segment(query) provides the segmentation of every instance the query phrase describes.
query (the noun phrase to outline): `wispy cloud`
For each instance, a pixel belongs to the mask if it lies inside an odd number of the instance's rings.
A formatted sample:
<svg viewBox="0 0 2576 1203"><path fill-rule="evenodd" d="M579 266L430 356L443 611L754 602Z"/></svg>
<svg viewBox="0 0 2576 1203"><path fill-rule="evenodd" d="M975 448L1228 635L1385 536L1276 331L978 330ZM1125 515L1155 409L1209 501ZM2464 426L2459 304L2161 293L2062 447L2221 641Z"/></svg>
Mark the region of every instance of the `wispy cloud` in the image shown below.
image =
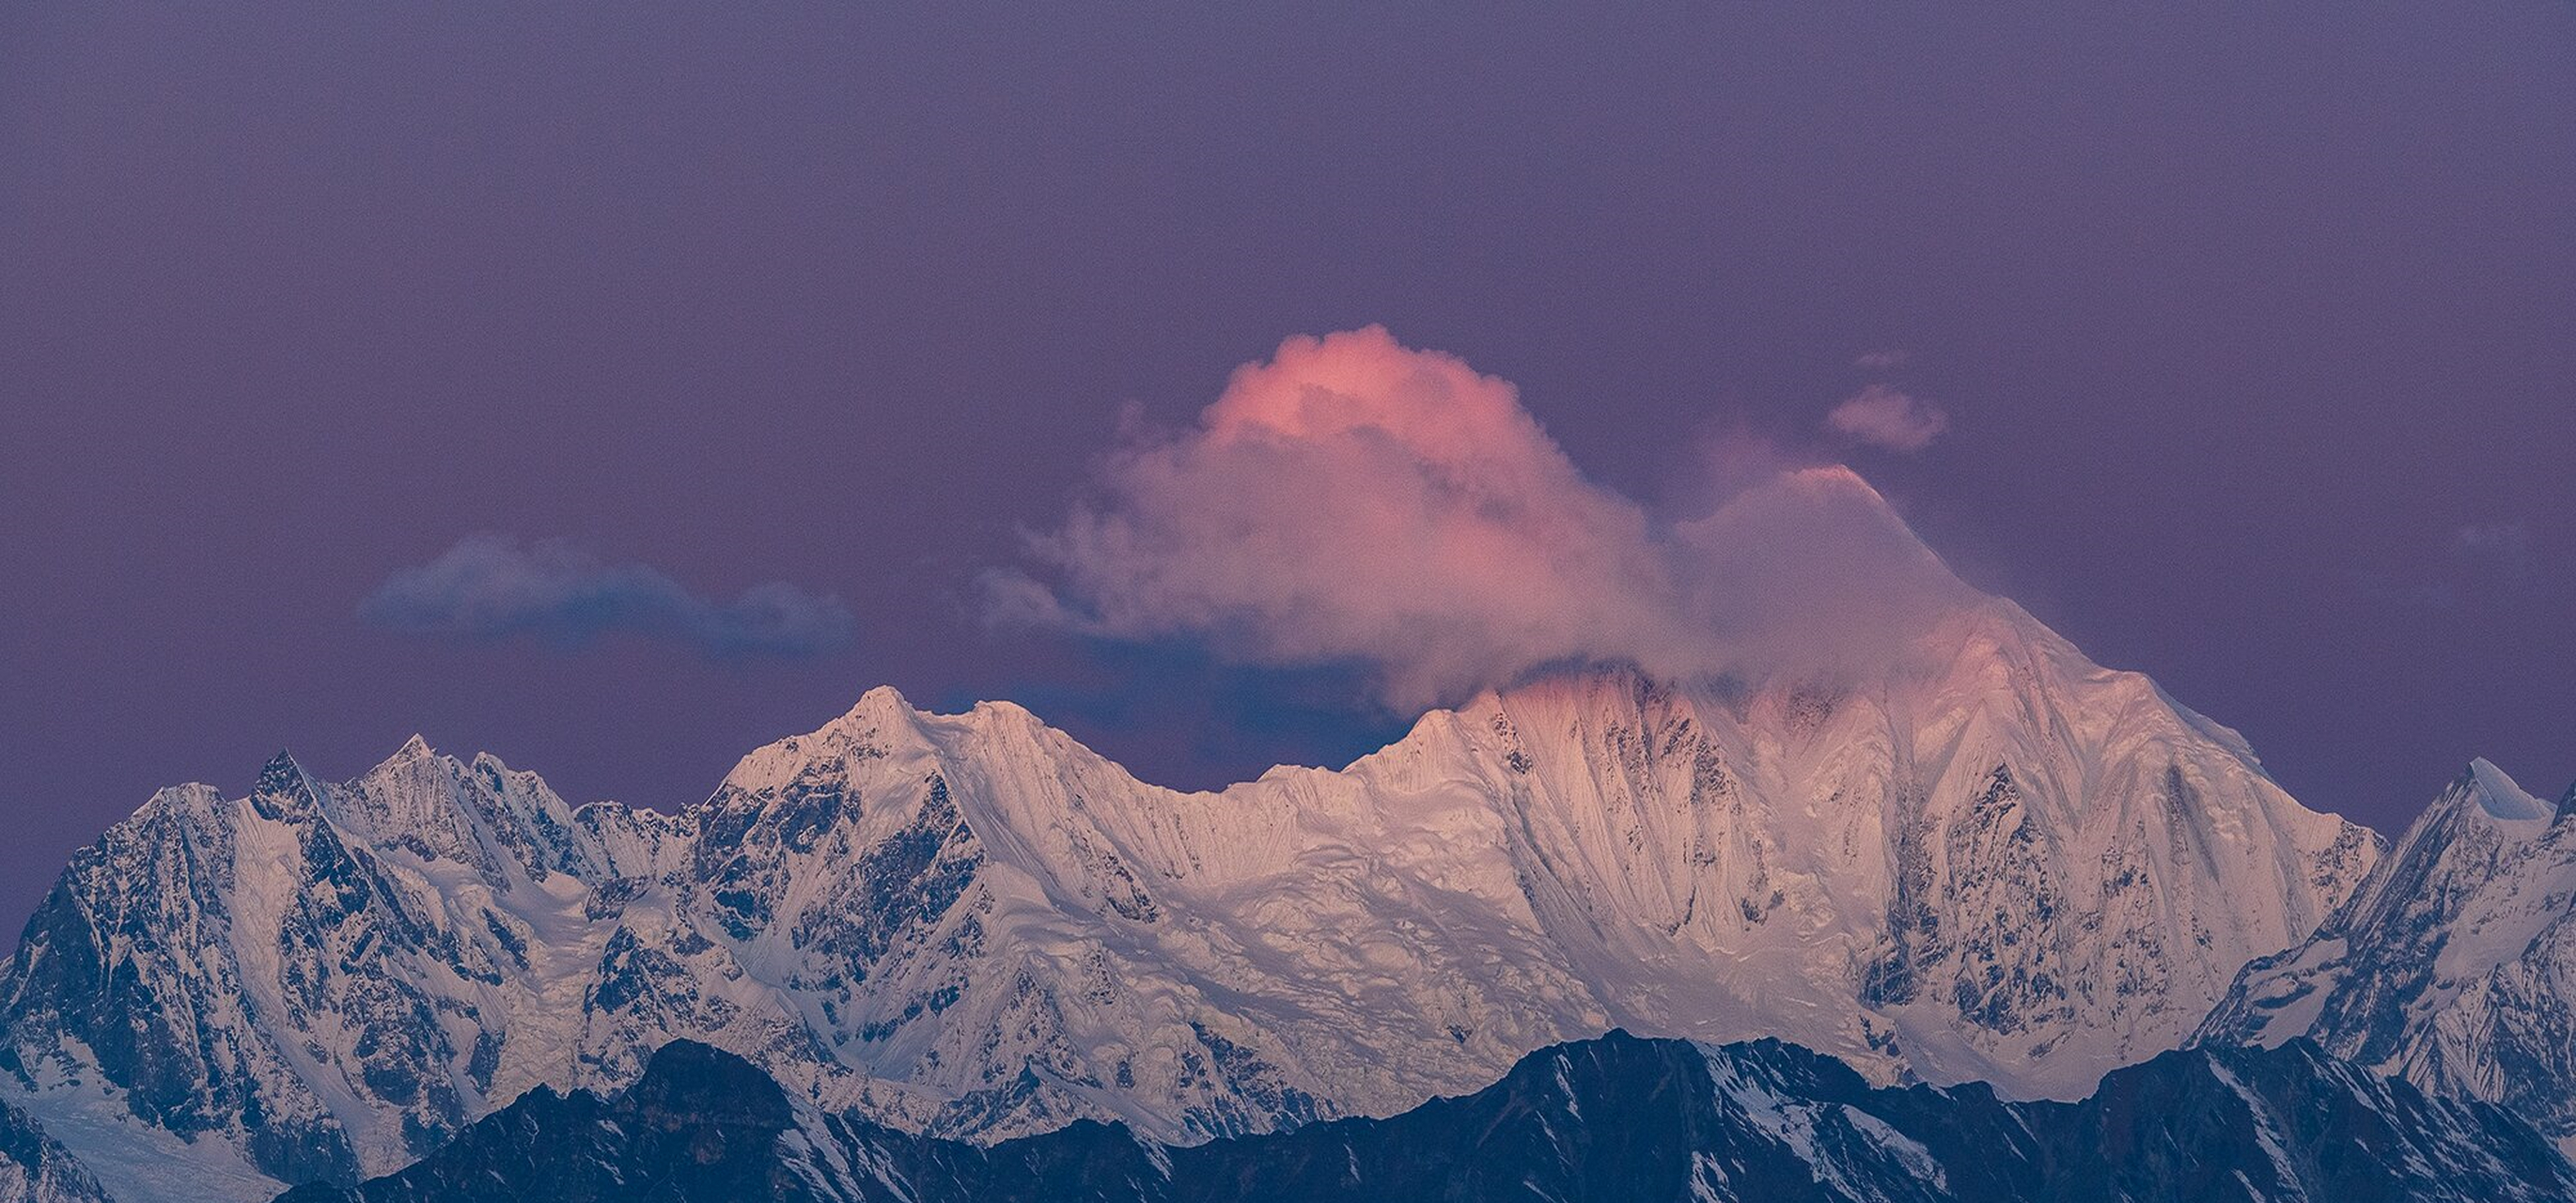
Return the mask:
<svg viewBox="0 0 2576 1203"><path fill-rule="evenodd" d="M1110 456L1062 528L1031 538L1033 568L988 573L985 598L991 618L1129 640L1191 639L1239 662L1276 666L1363 664L1374 670L1382 700L1398 710L1442 702L1556 662L1618 659L1670 676L1711 675L1779 660L1875 654L1880 644L1859 631L1891 625L1891 613L1957 586L1865 484L1841 467L1778 471L1677 523L1585 477L1523 407L1513 386L1447 354L1404 347L1380 327L1285 341L1269 362L1243 365L1193 429L1143 437Z"/></svg>
<svg viewBox="0 0 2576 1203"><path fill-rule="evenodd" d="M2356 578L2371 595L2409 606L2431 609L2450 609L2480 605L2512 605L2549 597L2555 587L2535 548L2532 526L2523 521L2495 521L2462 526L2452 530L2442 557L2408 574L2366 573Z"/></svg>
<svg viewBox="0 0 2576 1203"><path fill-rule="evenodd" d="M640 563L609 563L563 540L522 541L510 535L467 535L436 560L397 572L359 607L362 619L403 634L483 641L526 639L568 651L587 646L603 635L618 631L686 646L710 658L813 657L845 649L854 640L855 620L839 600L780 582L759 583L724 604L698 596L659 569Z"/></svg>
<svg viewBox="0 0 2576 1203"><path fill-rule="evenodd" d="M2516 521L2475 524L2462 527L2454 533L2451 549L2453 555L2473 571L2515 585L2527 583L2533 575L2535 567L2531 530L2528 524Z"/></svg>
<svg viewBox="0 0 2576 1203"><path fill-rule="evenodd" d="M1826 423L1831 430L1851 440L1889 450L1910 453L1922 451L1949 428L1948 415L1935 404L1883 384L1873 384L1836 406L1827 416Z"/></svg>
<svg viewBox="0 0 2576 1203"><path fill-rule="evenodd" d="M1866 351L1855 358L1855 366L1874 371L1882 371L1901 366L1909 360L1910 354L1900 348Z"/></svg>

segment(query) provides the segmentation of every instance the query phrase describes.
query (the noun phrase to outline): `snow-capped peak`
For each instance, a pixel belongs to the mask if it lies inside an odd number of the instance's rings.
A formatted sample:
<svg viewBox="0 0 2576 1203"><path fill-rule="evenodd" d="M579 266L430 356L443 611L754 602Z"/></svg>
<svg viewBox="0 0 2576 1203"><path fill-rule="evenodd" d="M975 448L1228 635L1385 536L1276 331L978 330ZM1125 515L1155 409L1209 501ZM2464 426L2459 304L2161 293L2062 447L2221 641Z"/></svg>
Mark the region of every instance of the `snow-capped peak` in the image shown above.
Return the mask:
<svg viewBox="0 0 2576 1203"><path fill-rule="evenodd" d="M882 755L890 744L918 739L923 718L892 685L881 685L868 690L852 708L811 732L774 741L744 756L725 778L716 795L720 797L729 791L750 794L780 788L821 758Z"/></svg>
<svg viewBox="0 0 2576 1203"><path fill-rule="evenodd" d="M2576 998L2576 824L2555 822L2562 810L2539 802L2489 761L2477 759L2417 820L2349 901L2302 945L2249 965L2203 1026L2200 1039L2273 1043L2299 1036L2434 1089L2507 1103L2559 1138L2576 1141L2576 1036L2566 1022L2571 998Z"/></svg>
<svg viewBox="0 0 2576 1203"><path fill-rule="evenodd" d="M866 690L844 718L881 718L895 716L907 716L915 712L905 696L892 684L881 684Z"/></svg>
<svg viewBox="0 0 2576 1203"><path fill-rule="evenodd" d="M2548 820L2553 817L2554 808L2525 791L2511 778L2489 760L2480 757L2473 760L2461 779L2463 796L2472 799L2483 814L2496 819L2516 823Z"/></svg>

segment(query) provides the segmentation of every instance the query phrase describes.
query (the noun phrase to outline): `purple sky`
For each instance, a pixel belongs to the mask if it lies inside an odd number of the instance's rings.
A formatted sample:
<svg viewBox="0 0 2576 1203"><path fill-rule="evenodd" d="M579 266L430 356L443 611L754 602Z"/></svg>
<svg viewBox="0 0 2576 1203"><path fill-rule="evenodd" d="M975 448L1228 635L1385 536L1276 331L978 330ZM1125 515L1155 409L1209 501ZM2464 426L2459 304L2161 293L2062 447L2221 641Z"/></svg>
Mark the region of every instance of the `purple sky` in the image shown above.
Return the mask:
<svg viewBox="0 0 2576 1203"><path fill-rule="evenodd" d="M332 778L357 774L413 732L542 772L567 795L676 807L701 798L743 750L817 725L882 681L926 704L1017 698L1155 780L1212 785L1280 759L1339 762L1386 733L1336 673L1230 670L1183 646L1131 650L982 628L975 574L1017 560L1018 530L1052 526L1132 402L1154 423L1182 424L1285 336L1377 323L1506 379L1585 473L1630 497L1663 497L1711 432L1814 442L1829 410L1878 381L1941 406L1949 427L1920 452L1852 455L1972 581L2017 597L2108 665L2147 670L2183 701L2243 730L2294 794L2391 829L2477 753L2554 794L2576 765L2576 9L2560 3L2206 8L1785 6L1633 19L1455 6L1443 16L1210 6L1129 13L895 11L887 6L330 5L11 5L0 16L0 882L0 924L12 932L68 854L165 783L202 779L239 791L280 745ZM597 638L477 639L469 615L358 612L380 585L482 531L625 576L589 609ZM833 612L733 604L773 581L839 598L856 623L837 653Z"/></svg>

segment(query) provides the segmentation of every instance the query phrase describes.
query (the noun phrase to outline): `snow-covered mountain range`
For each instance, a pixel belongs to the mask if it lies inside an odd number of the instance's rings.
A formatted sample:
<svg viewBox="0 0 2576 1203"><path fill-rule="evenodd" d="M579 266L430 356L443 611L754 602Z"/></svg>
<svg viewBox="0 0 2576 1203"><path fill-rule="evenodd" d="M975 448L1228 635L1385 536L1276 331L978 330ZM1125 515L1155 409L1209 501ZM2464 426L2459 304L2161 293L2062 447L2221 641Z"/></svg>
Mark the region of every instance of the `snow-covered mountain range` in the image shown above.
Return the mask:
<svg viewBox="0 0 2576 1203"><path fill-rule="evenodd" d="M2576 1149L2576 787L2554 805L2528 793L2494 765L2479 759L2426 810L2356 894L2299 947L2251 963L2207 1022L2202 1039L2274 1044L2303 1035L2335 1054L2438 1090L2502 1103Z"/></svg>
<svg viewBox="0 0 2576 1203"><path fill-rule="evenodd" d="M1166 1142L1262 1131L1338 1114L1387 1114L1489 1084L1531 1049L1616 1028L1717 1042L1774 1035L1847 1060L1876 1080L1991 1081L2013 1096L2081 1097L2108 1070L2181 1045L2246 961L2297 943L2356 889L2381 855L2375 835L2289 799L2233 733L2176 704L2141 675L2103 670L2009 601L1979 596L1928 619L1873 673L1667 683L1621 668L1567 669L1424 716L1402 740L1339 771L1285 767L1218 793L1154 788L1007 702L933 716L881 688L820 729L751 752L704 803L676 815L564 800L492 757L443 757L417 739L356 781L325 784L281 754L240 798L203 785L169 788L74 859L0 975L0 1090L126 1199L266 1195L283 1182L350 1180L400 1167L529 1087L621 1086L657 1046L684 1036L743 1055L815 1103L929 1134L988 1140L1107 1118ZM1854 477L1855 500L1902 528Z"/></svg>

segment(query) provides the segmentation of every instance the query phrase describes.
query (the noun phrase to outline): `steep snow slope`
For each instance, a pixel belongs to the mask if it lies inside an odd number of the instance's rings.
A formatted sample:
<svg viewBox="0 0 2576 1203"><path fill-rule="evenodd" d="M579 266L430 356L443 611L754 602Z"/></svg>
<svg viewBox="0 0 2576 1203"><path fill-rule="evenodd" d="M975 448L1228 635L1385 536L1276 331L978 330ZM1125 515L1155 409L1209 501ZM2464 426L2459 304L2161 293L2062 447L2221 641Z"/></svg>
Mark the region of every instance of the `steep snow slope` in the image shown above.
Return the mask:
<svg viewBox="0 0 2576 1203"><path fill-rule="evenodd" d="M0 1099L0 1203L106 1203L108 1196L70 1153L41 1129L32 1118Z"/></svg>
<svg viewBox="0 0 2576 1203"><path fill-rule="evenodd" d="M2576 1147L2576 789L2554 807L2526 793L2494 765L2479 759L2423 814L2352 899L2301 946L2250 964L2201 1030L2201 1040L2277 1043L2295 1036L2307 1036L2335 1053L2403 1076L2429 1089L2500 1102Z"/></svg>
<svg viewBox="0 0 2576 1203"><path fill-rule="evenodd" d="M879 689L822 729L752 752L702 805L669 817L604 803L571 810L532 776L410 745L357 782L324 786L283 756L237 801L200 785L167 791L74 860L0 980L0 1093L16 1098L131 1200L160 1197L142 1167L213 1160L253 1187L391 1170L530 1085L619 1085L663 1042L689 1036L749 1057L804 1096L928 1133L990 1139L1109 1117L1166 1141L1257 1131L1343 1113L1385 1114L1490 1083L1529 1049L1618 1027L1715 1041L1775 1034L1851 1060L1877 1079L1993 1080L2015 1095L2081 1096L2105 1070L2177 1046L2245 960L2294 943L2357 885L2379 853L2367 831L2301 808L2270 782L2237 736L2173 703L2143 676L2102 670L2010 602L1966 593L1854 477L1827 474L1812 485L1911 552L1948 604L1846 670L1674 685L1618 669L1567 670L1424 717L1403 740L1340 771L1288 768L1215 794L1153 788L1006 702L937 717Z"/></svg>
<svg viewBox="0 0 2576 1203"><path fill-rule="evenodd" d="M469 765L433 756L417 740L366 777L343 788L318 784L284 755L267 766L249 796L229 801L204 785L166 790L76 858L34 918L0 986L1 1080L32 1091L23 1101L127 1198L161 1197L161 1169L209 1194L257 1192L273 1180L342 1177L424 1152L462 1120L571 1067L565 1024L577 1022L598 939L582 916L592 893L576 873L592 867L566 825L570 811L539 782L484 757ZM524 1051L504 1070L499 1053L510 1043Z"/></svg>

